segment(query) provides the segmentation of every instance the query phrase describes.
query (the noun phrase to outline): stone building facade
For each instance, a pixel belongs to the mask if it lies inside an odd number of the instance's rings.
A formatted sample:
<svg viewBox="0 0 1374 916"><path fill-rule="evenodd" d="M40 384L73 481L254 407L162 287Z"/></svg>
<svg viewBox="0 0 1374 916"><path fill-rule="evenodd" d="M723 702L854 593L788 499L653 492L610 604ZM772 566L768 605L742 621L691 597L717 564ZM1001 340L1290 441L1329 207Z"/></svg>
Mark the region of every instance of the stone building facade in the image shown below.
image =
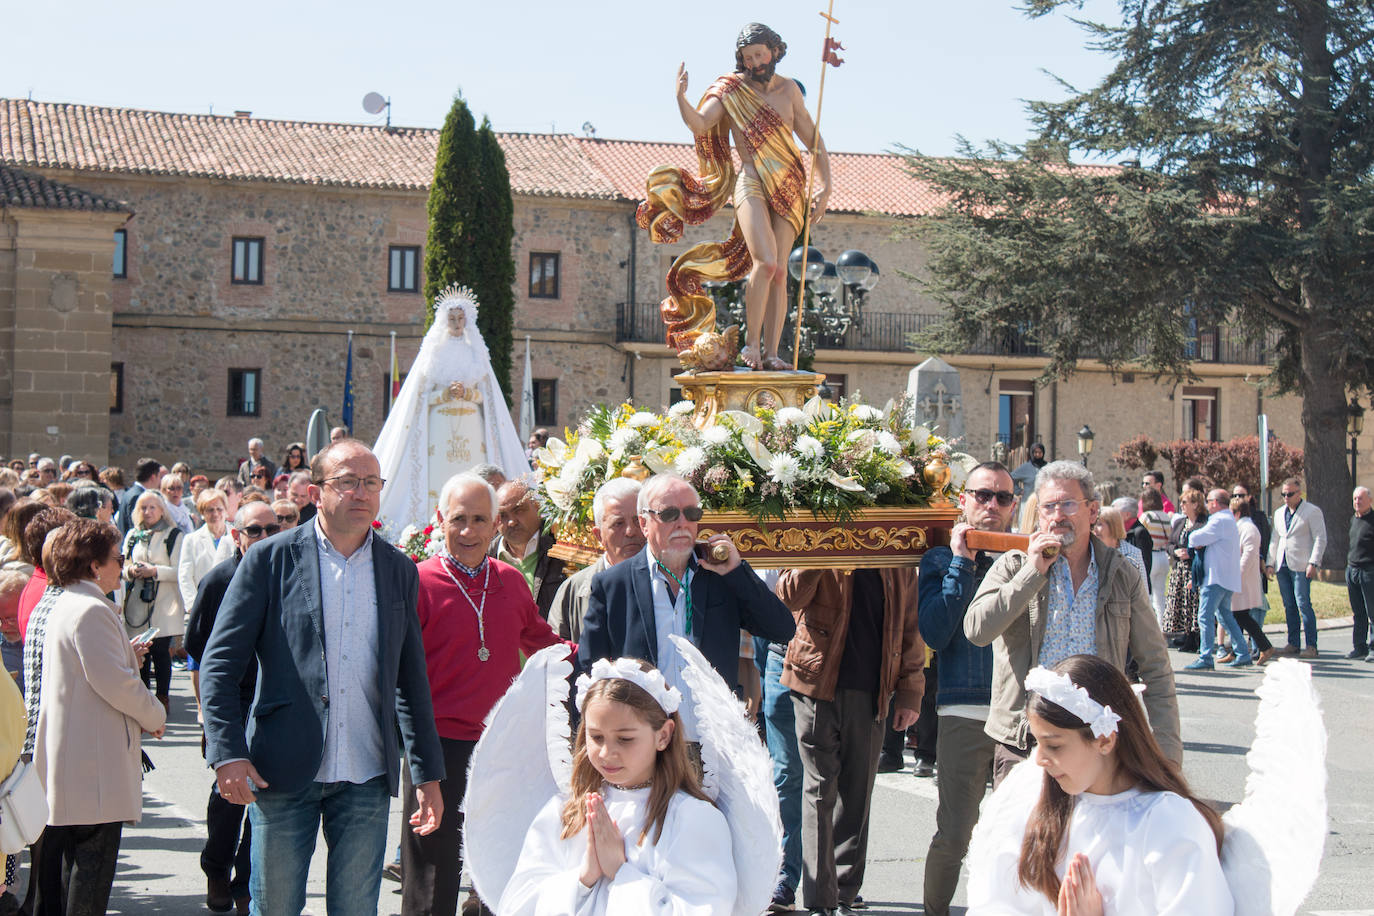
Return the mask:
<svg viewBox="0 0 1374 916"><path fill-rule="evenodd" d="M143 454L188 460L199 471L231 470L251 436L262 436L274 458L304 434L310 411L321 406L338 422L348 333L353 331L355 433L374 439L384 419L391 333L403 373L417 351L425 316L421 290L427 192L438 131L178 114L0 99L0 163L100 203L100 208L54 211L6 205L0 248L0 451L63 450L127 466ZM630 400L653 409L675 399L677 366L655 317L668 263L696 240L725 238L732 216L728 209L671 246L654 246L633 221L647 171L662 162L693 166L692 146L507 133L500 137L513 183L516 278L515 388L522 382L526 336L544 425L570 426L593 404ZM1197 400L1211 398L1209 434L1224 439L1253 432L1261 408L1284 440L1302 442L1295 399L1260 400L1255 384L1267 371L1252 347L1226 346L1219 336L1197 367L1199 379L1185 388L1097 370L1090 363L1072 380L1038 386L1043 361L1023 347L994 342L983 352L944 357L959 370L967 451L986 457L997 439L1039 438L1059 457L1075 457L1075 432L1087 422L1097 434L1092 467L1124 482L1133 475L1107 467L1116 444L1141 432L1167 440L1197 428ZM906 334L937 317L940 307L900 274L920 273L926 253L905 229L936 204L929 190L905 174L897 157L831 154L836 190L811 242L832 259L845 249L863 249L882 267L883 280L864 301L865 322L836 347L820 347L814 363L838 388L880 404L905 390L909 372L926 357L906 347ZM61 377L27 369L35 360L62 366ZM60 431L46 439L34 432L39 415ZM414 267L399 283L391 268L399 257ZM18 276L20 264L49 274Z"/></svg>

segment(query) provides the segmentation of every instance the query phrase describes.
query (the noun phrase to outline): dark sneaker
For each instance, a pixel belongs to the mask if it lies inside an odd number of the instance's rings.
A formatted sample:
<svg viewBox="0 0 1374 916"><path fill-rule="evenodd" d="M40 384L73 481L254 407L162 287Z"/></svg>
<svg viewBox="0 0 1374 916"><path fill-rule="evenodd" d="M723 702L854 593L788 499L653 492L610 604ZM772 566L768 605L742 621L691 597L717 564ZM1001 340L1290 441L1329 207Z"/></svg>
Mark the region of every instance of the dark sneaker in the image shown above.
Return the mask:
<svg viewBox="0 0 1374 916"><path fill-rule="evenodd" d="M792 912L795 908L795 890L784 882L780 882L775 889L768 911L774 913Z"/></svg>

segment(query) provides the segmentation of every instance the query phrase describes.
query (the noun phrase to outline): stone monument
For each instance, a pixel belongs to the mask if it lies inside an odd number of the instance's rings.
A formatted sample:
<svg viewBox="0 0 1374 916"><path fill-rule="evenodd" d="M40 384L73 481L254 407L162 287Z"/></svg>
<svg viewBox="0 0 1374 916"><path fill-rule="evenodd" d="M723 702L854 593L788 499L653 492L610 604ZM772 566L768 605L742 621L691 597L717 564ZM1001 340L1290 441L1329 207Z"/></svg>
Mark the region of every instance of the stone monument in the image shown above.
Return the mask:
<svg viewBox="0 0 1374 916"><path fill-rule="evenodd" d="M910 372L907 389L915 415L914 419L932 429L946 439L958 439L965 435L965 426L959 373L957 369L937 357L930 357Z"/></svg>

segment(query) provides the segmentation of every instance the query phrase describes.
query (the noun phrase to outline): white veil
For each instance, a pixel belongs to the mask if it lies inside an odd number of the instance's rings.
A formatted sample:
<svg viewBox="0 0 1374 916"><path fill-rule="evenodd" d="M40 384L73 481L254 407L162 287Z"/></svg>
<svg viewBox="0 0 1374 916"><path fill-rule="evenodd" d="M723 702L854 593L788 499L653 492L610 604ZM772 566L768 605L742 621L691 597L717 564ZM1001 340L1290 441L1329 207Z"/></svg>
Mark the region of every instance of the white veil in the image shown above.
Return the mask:
<svg viewBox="0 0 1374 916"><path fill-rule="evenodd" d="M381 498L379 517L393 537L407 524L425 525L433 521L428 500L429 403L438 392L457 381L481 395L486 461L501 467L509 479L530 473L528 461L491 365L489 351L477 327L477 300L470 290L453 285L442 292L436 303L433 323L422 340L421 346L374 447L386 483ZM466 319L462 335L455 337L449 329L448 317L453 309L461 309ZM454 473L467 469L454 467Z"/></svg>

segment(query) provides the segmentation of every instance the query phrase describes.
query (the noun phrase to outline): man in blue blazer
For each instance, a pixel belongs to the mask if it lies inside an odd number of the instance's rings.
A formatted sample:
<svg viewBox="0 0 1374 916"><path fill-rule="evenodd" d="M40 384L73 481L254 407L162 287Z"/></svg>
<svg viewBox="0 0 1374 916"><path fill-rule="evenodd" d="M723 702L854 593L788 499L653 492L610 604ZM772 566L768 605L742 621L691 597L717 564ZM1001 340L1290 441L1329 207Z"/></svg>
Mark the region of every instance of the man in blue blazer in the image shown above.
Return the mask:
<svg viewBox="0 0 1374 916"><path fill-rule="evenodd" d="M312 460L310 495L318 510L315 523L269 538L246 553L226 593L200 667L208 762L215 768L220 795L229 803L248 804L253 836L250 892L255 916L298 915L303 908L309 863L321 820L329 851L327 907L330 914L376 914L390 802L400 784L398 730L405 747L419 804L411 825L422 835L436 830L443 810L438 784L446 775L435 725L417 611L418 577L415 564L372 530L383 484L377 459L363 443L347 438L331 444ZM245 724L239 694L239 681L254 655L260 667L257 694Z"/></svg>
<svg viewBox="0 0 1374 916"><path fill-rule="evenodd" d="M586 669L599 658L636 657L652 663L687 697L690 691L680 676L684 664L667 636L672 633L689 637L729 686L739 685L740 629L773 642L788 643L796 629L791 613L742 559L727 535L716 535L710 542L726 545L729 557L721 563L695 557L694 549L701 512L697 492L686 480L670 475L654 475L642 487L637 502L647 546L639 554L594 576L579 646L579 668ZM689 740L696 740L694 719L688 709L683 725Z"/></svg>

